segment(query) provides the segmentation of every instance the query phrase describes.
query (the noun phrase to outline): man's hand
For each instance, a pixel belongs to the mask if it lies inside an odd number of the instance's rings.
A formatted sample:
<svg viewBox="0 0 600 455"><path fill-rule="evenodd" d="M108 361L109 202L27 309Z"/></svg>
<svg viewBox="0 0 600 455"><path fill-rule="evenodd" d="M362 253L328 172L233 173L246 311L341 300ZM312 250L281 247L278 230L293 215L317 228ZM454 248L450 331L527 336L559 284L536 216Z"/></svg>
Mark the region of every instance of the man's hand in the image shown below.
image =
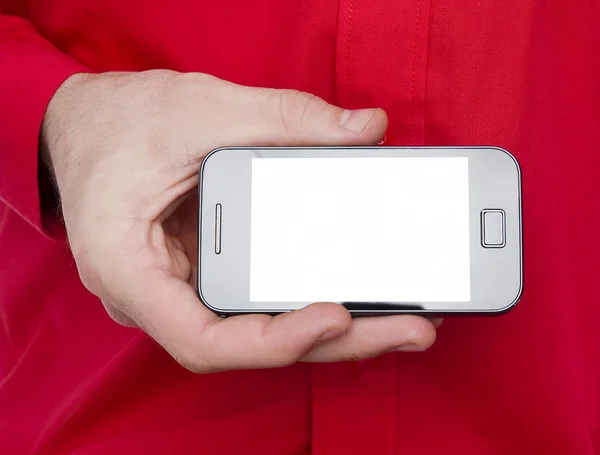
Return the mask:
<svg viewBox="0 0 600 455"><path fill-rule="evenodd" d="M210 150L222 146L374 145L385 133L387 118L382 110L345 111L306 93L243 87L201 74L151 71L142 73L113 73L73 76L64 83L49 104L42 129L42 141L50 159L59 192L70 245L84 286L101 299L111 317L121 324L141 327L189 370L199 372L284 366L299 361L335 361L365 358L396 350L422 350L433 344L436 329L428 319L412 316L391 316L352 320L346 309L335 303L317 303L300 310L272 317L265 315L247 315L220 319L200 302L193 288L197 263L195 234L198 203L195 192L201 160Z"/></svg>

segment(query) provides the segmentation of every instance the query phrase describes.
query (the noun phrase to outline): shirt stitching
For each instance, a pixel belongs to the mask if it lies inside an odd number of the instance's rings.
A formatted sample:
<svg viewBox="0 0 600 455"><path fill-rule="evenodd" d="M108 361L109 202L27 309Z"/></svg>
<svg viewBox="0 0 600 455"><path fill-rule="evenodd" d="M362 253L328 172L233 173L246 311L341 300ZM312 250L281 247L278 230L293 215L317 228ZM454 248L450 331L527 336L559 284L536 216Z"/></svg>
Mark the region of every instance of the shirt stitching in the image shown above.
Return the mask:
<svg viewBox="0 0 600 455"><path fill-rule="evenodd" d="M415 145L416 130L415 125L415 97L416 75L417 58L418 38L418 31L420 16L420 0L417 0L416 5L415 30L414 36L413 57L413 64L411 84L411 145Z"/></svg>
<svg viewBox="0 0 600 455"><path fill-rule="evenodd" d="M353 6L353 0L349 0L349 4L348 21L347 25L346 44L346 75L345 79L346 91L346 98L345 102L348 103L349 97L349 78L350 56L350 39L351 25Z"/></svg>

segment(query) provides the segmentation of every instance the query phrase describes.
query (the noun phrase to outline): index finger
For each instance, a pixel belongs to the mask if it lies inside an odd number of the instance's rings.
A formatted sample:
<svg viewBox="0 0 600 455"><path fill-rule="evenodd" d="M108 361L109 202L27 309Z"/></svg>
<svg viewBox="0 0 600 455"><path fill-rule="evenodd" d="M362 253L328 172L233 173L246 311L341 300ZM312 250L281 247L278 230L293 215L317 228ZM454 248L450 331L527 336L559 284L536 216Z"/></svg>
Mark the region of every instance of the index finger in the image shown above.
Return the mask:
<svg viewBox="0 0 600 455"><path fill-rule="evenodd" d="M160 270L144 273L146 285L137 287L131 306L137 308L134 318L141 328L156 340L182 365L192 371L202 373L234 369L282 367L296 362L317 344L343 334L351 325L351 317L346 309L335 303L317 303L299 310L274 316L256 314L220 318L203 304L189 284Z"/></svg>

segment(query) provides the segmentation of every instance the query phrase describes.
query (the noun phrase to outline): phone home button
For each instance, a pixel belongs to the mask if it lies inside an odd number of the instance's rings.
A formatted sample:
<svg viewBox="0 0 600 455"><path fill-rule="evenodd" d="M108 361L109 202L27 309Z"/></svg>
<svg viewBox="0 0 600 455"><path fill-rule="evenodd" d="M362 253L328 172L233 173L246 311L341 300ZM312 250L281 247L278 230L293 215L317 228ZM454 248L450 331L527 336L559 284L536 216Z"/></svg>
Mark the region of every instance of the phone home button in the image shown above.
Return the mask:
<svg viewBox="0 0 600 455"><path fill-rule="evenodd" d="M484 209L481 213L482 246L486 248L501 248L506 245L505 226L505 212L500 209Z"/></svg>

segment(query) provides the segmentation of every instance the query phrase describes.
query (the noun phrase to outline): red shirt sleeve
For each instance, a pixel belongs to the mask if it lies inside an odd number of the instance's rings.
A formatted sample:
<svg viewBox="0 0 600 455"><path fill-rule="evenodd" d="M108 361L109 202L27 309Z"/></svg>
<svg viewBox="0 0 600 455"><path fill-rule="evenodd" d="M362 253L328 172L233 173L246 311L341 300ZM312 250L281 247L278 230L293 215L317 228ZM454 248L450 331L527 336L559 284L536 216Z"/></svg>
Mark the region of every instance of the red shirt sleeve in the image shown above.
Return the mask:
<svg viewBox="0 0 600 455"><path fill-rule="evenodd" d="M40 129L45 110L51 98L63 81L73 74L79 72L89 72L89 70L42 38L31 24L19 17L0 14L0 95L0 200L20 215L43 234L52 237L62 237L62 229L56 229L56 218L50 210L42 214L38 170L38 150Z"/></svg>

